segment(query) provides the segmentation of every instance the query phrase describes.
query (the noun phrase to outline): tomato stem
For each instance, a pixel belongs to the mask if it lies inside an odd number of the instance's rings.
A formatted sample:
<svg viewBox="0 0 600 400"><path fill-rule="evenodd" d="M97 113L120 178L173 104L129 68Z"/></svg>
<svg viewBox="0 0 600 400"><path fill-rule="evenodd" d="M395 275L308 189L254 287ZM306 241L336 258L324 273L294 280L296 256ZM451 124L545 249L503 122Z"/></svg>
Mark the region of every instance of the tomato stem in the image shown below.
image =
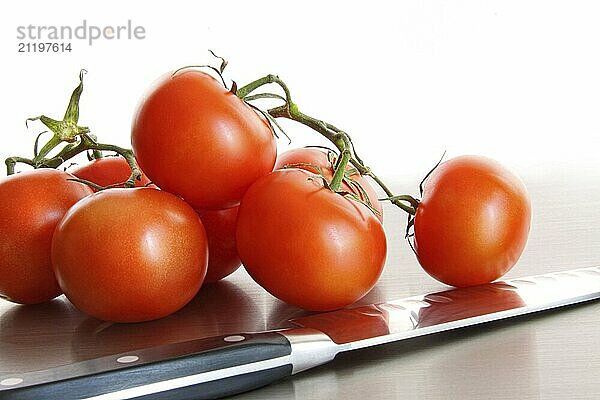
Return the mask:
<svg viewBox="0 0 600 400"><path fill-rule="evenodd" d="M265 111L274 118L284 118L293 120L306 126L318 132L335 145L340 153L335 169L334 176L330 184L331 190L338 191L342 182L347 164L352 164L361 175L368 176L376 182L386 194L389 201L410 215L415 215L419 200L409 195L402 195L396 196L378 176L367 166L357 154L351 138L348 134L332 124L307 115L301 112L298 107L292 100L289 88L277 75L269 74L237 89L236 93L242 100L249 101L262 98L272 98L281 100L285 103ZM263 86L270 84L276 84L283 90L285 97L270 93L262 93L251 95L251 93Z"/></svg>
<svg viewBox="0 0 600 400"><path fill-rule="evenodd" d="M330 188L334 191L338 192L345 176L346 167L352 156L350 149L349 141L348 136L344 133L339 133L336 141L338 141L341 148L341 157L339 157L335 166L335 171L332 180L330 184Z"/></svg>
<svg viewBox="0 0 600 400"><path fill-rule="evenodd" d="M90 151L107 151L114 152L125 158L132 171L131 176L122 184L126 187L135 187L135 180L140 180L142 175L132 150L109 144L99 143L90 136L86 134L82 134L77 144L70 144L66 146L57 154L51 158L37 157L30 159L22 157L10 157L5 160L8 175L12 175L15 171L15 165L18 163L28 164L34 168L57 168L68 160L83 152Z"/></svg>

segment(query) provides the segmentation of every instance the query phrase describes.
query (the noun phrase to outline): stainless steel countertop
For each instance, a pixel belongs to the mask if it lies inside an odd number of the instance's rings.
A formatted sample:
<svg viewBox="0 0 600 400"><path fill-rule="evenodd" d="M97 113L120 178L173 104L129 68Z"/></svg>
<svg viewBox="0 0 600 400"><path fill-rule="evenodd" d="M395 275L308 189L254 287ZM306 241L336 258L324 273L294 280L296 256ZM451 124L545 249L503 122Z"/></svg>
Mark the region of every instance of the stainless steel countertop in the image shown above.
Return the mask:
<svg viewBox="0 0 600 400"><path fill-rule="evenodd" d="M361 350L341 355L331 363L258 390L233 397L237 399L504 399L597 399L600 395L600 302L596 301L562 309ZM288 319L306 313L280 302L258 287L241 268L224 281L204 288L188 306L171 316L157 321L137 324L112 324L99 321L80 313L63 297L42 305L20 306L0 300L0 374L39 369L155 345L213 335L284 327ZM534 171L524 179L532 197L533 221L529 242L520 261L505 277L511 278L600 264L600 172L591 167L583 170L555 169L555 173ZM360 303L380 302L448 288L422 272L403 237L406 215L387 205L384 211L389 250L386 268L379 283Z"/></svg>

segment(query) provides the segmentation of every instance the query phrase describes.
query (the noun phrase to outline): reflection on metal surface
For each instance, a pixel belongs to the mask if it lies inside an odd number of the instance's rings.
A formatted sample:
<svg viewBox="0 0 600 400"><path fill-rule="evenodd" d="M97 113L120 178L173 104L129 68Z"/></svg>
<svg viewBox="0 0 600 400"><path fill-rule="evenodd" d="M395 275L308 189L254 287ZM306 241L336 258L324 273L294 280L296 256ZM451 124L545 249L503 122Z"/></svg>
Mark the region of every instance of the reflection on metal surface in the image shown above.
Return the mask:
<svg viewBox="0 0 600 400"><path fill-rule="evenodd" d="M373 337L390 334L388 312L380 308L381 305L369 305L351 309L339 310L334 312L310 315L293 320L294 323L300 326L315 329L325 333L336 343L340 344Z"/></svg>
<svg viewBox="0 0 600 400"><path fill-rule="evenodd" d="M351 344L346 350L364 347L401 339L528 313L600 297L600 266L571 271L548 274L525 278L491 283L484 285L455 289L374 305L365 306L328 313L311 315L293 320L299 326L317 329L327 334L336 344Z"/></svg>
<svg viewBox="0 0 600 400"><path fill-rule="evenodd" d="M206 337L239 333L243 331L262 331L266 322L260 318L259 306L250 296L247 291L230 282L222 281L203 287L198 295L186 306L172 315L155 321L133 324L117 324L98 320L81 313L63 297L43 304L30 306L10 305L7 311L0 314L0 373L11 373L57 366L164 344L181 342ZM24 368L24 361L30 366Z"/></svg>
<svg viewBox="0 0 600 400"><path fill-rule="evenodd" d="M182 309L165 318L140 324L123 324L102 322L93 318L85 318L75 329L75 333L71 343L71 350L74 360L79 360L171 343L175 343L207 337L234 334L244 331L262 331L265 323L259 316L257 306L250 296L233 283L222 281L203 287L196 297ZM91 342L96 344L93 353L88 347Z"/></svg>

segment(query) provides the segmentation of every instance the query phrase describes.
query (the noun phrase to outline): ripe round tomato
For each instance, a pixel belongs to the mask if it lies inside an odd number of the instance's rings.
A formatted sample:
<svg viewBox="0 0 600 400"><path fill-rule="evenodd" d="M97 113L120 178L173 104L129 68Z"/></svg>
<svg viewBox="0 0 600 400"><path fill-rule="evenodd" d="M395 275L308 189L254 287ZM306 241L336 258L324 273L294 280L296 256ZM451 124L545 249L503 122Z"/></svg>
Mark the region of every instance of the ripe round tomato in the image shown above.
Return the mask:
<svg viewBox="0 0 600 400"><path fill-rule="evenodd" d="M525 186L520 179L493 160L476 156L461 156L440 164L425 181L423 197L417 209L414 221L414 245L420 265L435 279L452 286L469 286L490 282L502 276L517 262L526 244L531 220L531 206Z"/></svg>
<svg viewBox="0 0 600 400"><path fill-rule="evenodd" d="M245 194L239 208L236 235L238 251L243 264L253 279L272 294L287 303L311 310L323 311L337 309L351 304L369 292L380 276L386 257L386 239L382 225L373 213L364 205L335 193L324 187L321 181L305 170L291 168L275 171L255 182Z"/></svg>
<svg viewBox="0 0 600 400"><path fill-rule="evenodd" d="M116 184L125 182L131 175L131 170L125 158L118 156L108 156L102 158L96 159L86 164L78 166L69 171L78 178L87 180L101 186L105 187ZM150 184L150 180L143 173L141 179L135 182L135 187L143 187Z"/></svg>
<svg viewBox="0 0 600 400"><path fill-rule="evenodd" d="M197 209L224 209L236 206L247 188L257 179L271 171L276 160L276 145L273 133L266 120L207 73L195 70L186 70L163 76L142 100L134 119L132 129L132 146L141 168L154 183L162 189L180 196Z"/></svg>
<svg viewBox="0 0 600 400"><path fill-rule="evenodd" d="M206 235L208 240L209 255L208 268L205 280L206 283L215 282L229 275L239 268L241 262L237 252L235 237L236 223L238 211L238 206L233 208L222 210L211 210L197 211L206 231Z"/></svg>
<svg viewBox="0 0 600 400"><path fill-rule="evenodd" d="M275 169L280 169L292 164L309 164L320 167L321 171L328 182L333 178L334 170L332 167L326 150L318 148L298 148L289 150L278 155L276 160ZM371 205L377 212L378 219L383 223L383 209L376 193L366 178L357 173L351 175L350 178L360 184L368 198ZM342 182L340 189L354 194L364 201L366 199L363 193L357 188ZM315 168L308 165L296 167L315 173L320 172ZM352 165L348 165L346 169L352 169Z"/></svg>
<svg viewBox="0 0 600 400"><path fill-rule="evenodd" d="M0 295L14 302L26 304L40 303L58 296L61 292L52 269L50 255L50 247L54 229L68 209L81 199L92 193L89 186L67 180L75 177L65 172L51 169L38 169L12 175L0 181Z"/></svg>
<svg viewBox="0 0 600 400"><path fill-rule="evenodd" d="M82 311L96 318L116 322L135 322L156 319L175 312L192 299L202 284L207 269L208 251L204 229L195 211L181 199L169 193L154 188L140 188L124 189L118 188L104 190L90 196L72 207L56 228L52 243L52 262L60 286L69 300Z"/></svg>

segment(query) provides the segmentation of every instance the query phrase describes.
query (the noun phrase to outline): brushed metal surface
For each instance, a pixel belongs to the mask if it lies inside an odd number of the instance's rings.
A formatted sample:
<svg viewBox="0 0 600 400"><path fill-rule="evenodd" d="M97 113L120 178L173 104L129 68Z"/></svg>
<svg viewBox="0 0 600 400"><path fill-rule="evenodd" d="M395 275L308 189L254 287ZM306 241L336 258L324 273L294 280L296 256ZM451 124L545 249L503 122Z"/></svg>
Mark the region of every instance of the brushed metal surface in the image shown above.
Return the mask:
<svg viewBox="0 0 600 400"><path fill-rule="evenodd" d="M259 390L233 397L237 399L387 399L516 398L539 399L596 399L600 390L600 303L594 302L546 313L523 317L508 322L502 321L342 354L329 364ZM188 306L171 316L157 321L139 324L112 324L99 321L81 314L62 297L46 304L35 306L19 306L0 300L0 371L3 375L46 368L151 346L211 336L286 327L288 319L307 315L304 311L277 301L252 281L241 269L223 282L205 287ZM507 275L506 279L600 264L600 172L589 170L556 172L531 171L534 178L524 177L532 198L534 218L529 242L521 260ZM422 293L449 289L423 273L403 238L404 215L390 207L385 206L385 223L389 246L386 268L379 283L359 304L378 303ZM410 184L400 183L395 186L398 192L411 190ZM415 182L415 178L407 178L405 182Z"/></svg>

